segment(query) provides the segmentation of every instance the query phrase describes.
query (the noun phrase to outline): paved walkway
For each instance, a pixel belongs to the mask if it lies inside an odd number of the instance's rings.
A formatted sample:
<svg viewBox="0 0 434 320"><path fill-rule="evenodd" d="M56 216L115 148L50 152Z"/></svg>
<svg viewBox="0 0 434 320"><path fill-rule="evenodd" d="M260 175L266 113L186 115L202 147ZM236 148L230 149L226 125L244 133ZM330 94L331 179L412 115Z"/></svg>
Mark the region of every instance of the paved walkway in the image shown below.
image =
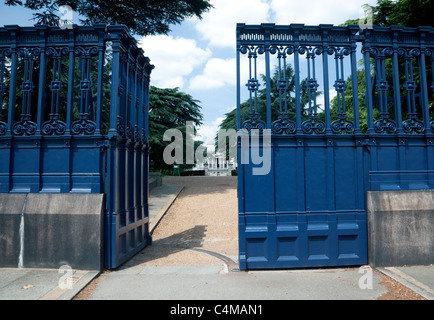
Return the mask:
<svg viewBox="0 0 434 320"><path fill-rule="evenodd" d="M153 244L146 248L115 271L106 271L101 274L79 271L74 272L72 289L62 289L58 287L59 280L63 275L58 270L24 269L0 269L0 299L44 299L57 300L74 298L94 300L117 299L150 300L231 299L267 300L296 299L345 299L356 300L434 298L434 266L418 267L384 268L373 270L368 267L358 268L341 268L281 271L259 271L237 272L237 208L236 177L172 177L163 179L163 186L154 189L150 195L150 215ZM390 286L390 278L396 281Z"/></svg>

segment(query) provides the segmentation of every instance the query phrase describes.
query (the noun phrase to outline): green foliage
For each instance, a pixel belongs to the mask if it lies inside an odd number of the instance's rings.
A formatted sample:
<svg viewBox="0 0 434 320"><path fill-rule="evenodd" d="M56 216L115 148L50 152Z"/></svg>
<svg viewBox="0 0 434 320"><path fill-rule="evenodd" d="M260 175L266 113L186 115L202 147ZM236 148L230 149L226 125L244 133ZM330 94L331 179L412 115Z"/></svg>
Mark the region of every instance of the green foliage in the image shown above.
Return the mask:
<svg viewBox="0 0 434 320"><path fill-rule="evenodd" d="M385 26L400 25L408 27L429 26L434 26L433 14L434 10L434 0L400 0L396 1L386 0L377 0L377 6L371 6L373 14L373 24L377 26ZM351 19L341 25L359 24L359 19Z"/></svg>
<svg viewBox="0 0 434 320"><path fill-rule="evenodd" d="M180 23L184 20L193 16L201 18L203 14L213 8L209 0L150 0L146 1L140 0L121 1L117 0L81 0L77 1L67 0L5 0L5 4L11 6L22 6L29 9L37 11L34 15L34 19L38 24L57 25L60 17L58 11L60 7L66 5L76 12L83 18L80 22L86 25L97 23L114 24L122 24L127 26L131 32L139 35L162 34L167 34L170 30L170 25Z"/></svg>
<svg viewBox="0 0 434 320"><path fill-rule="evenodd" d="M368 128L367 109L365 100L366 86L365 77L365 73L364 69L357 71L358 95L359 114L360 128L363 133L366 133ZM351 75L347 78L346 83L347 87L344 93L345 105L347 119L354 122L354 112L353 95L353 91L352 76ZM330 114L331 122L338 119L338 97L336 96L331 100L330 105ZM374 109L374 118L378 118L379 112L377 109ZM323 112L318 116L321 120L325 121L325 116ZM342 100L340 103L342 107Z"/></svg>
<svg viewBox="0 0 434 320"><path fill-rule="evenodd" d="M164 149L172 142L163 140L163 136L167 129L178 129L183 133L184 143L184 160L186 156L185 149L188 141L192 141L192 137L186 137L186 121L192 121L195 127L202 124L203 117L201 110L200 102L196 100L190 95L179 91L179 88L173 88L163 89L151 86L149 97L149 131L150 159L154 161L155 169L162 172L169 172L172 167L164 163L163 156ZM194 141L194 151L202 142L200 141ZM193 165L181 165L181 170L186 169Z"/></svg>
<svg viewBox="0 0 434 320"><path fill-rule="evenodd" d="M401 0L397 1L385 0L377 0L377 6L373 6L374 16L374 24L380 26L402 25L407 27L430 26L434 26L433 11L434 13L434 1L430 0Z"/></svg>

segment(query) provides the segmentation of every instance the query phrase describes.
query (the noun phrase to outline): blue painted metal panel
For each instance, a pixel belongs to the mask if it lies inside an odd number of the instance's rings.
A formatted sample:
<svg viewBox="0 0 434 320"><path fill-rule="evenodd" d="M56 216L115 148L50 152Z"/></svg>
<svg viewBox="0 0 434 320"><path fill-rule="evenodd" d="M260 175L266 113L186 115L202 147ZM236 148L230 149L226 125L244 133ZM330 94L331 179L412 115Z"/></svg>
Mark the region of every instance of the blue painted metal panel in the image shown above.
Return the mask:
<svg viewBox="0 0 434 320"><path fill-rule="evenodd" d="M395 190L432 189L434 185L434 152L433 115L428 108L434 97L434 74L427 75L426 65L434 65L434 29L427 27L413 28L391 27L360 30L358 26L336 27L331 25L307 26L296 24L281 26L271 24L253 25L237 24L237 127L246 131L240 134L238 146L239 166L238 186L239 202L239 260L241 269L263 269L359 265L367 264L366 190ZM253 161L241 162L240 155L250 155L259 146L251 140L246 148L242 148L246 134L267 136L265 129L271 129L271 170L266 175L255 175ZM366 92L361 92L357 58L358 51L364 57ZM245 95L250 108L247 118L243 118L241 100ZM293 77L287 78L286 67L292 65ZM265 70L265 78L262 84L257 70ZM330 103L331 87L335 90L336 100ZM241 81L246 76L248 80L244 92ZM360 114L361 104L366 105L365 114ZM275 68L275 77L271 79L271 68ZM266 112L260 111L264 103Z"/></svg>
<svg viewBox="0 0 434 320"><path fill-rule="evenodd" d="M107 268L116 268L123 262L151 242L148 226L148 143L147 132L148 95L150 74L153 67L124 26L74 26L66 29L44 26L22 27L14 26L0 27L0 192L38 193L42 192L69 193L107 193L107 208L105 222L105 260ZM106 59L111 59L111 95L104 95L104 71Z"/></svg>

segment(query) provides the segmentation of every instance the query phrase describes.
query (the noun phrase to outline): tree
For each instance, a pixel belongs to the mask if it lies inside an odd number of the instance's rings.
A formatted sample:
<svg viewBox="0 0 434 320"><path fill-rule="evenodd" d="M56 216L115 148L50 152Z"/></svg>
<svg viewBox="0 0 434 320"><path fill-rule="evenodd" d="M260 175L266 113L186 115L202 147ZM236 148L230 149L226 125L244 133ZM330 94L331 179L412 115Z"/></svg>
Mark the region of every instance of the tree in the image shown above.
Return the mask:
<svg viewBox="0 0 434 320"><path fill-rule="evenodd" d="M434 11L434 1L430 0L400 0L396 1L386 0L377 0L377 6L368 6L372 9L373 17L373 24L377 26L385 26L400 25L408 27L429 26L434 26L434 21L432 18L432 14ZM359 19L351 19L341 25L359 24Z"/></svg>
<svg viewBox="0 0 434 320"><path fill-rule="evenodd" d="M402 25L407 27L430 26L434 26L434 21L432 16L434 11L434 1L430 0L401 0L397 1L385 0L377 0L377 6L373 6L374 20L374 24L380 26Z"/></svg>
<svg viewBox="0 0 434 320"><path fill-rule="evenodd" d="M127 26L131 32L144 36L154 34L167 34L170 30L170 25L180 23L187 18L195 16L200 19L205 12L209 11L212 7L209 0L149 0L145 1L141 0L81 0L77 1L67 0L5 0L5 4L11 6L21 6L36 11L34 18L38 24L57 25L59 20L59 8L62 6L68 6L82 17L81 23L87 25L96 23L115 24L122 24Z"/></svg>
<svg viewBox="0 0 434 320"><path fill-rule="evenodd" d="M430 26L434 26L434 21L432 18L432 12L434 12L434 0L400 0L396 1L386 0L377 0L377 6L371 6L373 14L373 24L376 26L381 26L385 27L395 25L401 25L407 27ZM366 132L367 125L366 120L362 118L365 115L366 107L364 98L360 96L360 93L364 94L366 87L363 78L359 76L364 70L358 72L360 113L362 132ZM400 83L400 91L403 96L401 107L402 119L406 119L407 115L407 109L405 95L406 90L404 86L405 80L405 73L401 71L405 69L405 63L404 59L399 57ZM393 101L392 91L389 91L389 99L388 110L391 119L395 119L395 107ZM392 64L389 58L386 62L386 78L390 84L393 82ZM350 107L348 114L349 119L351 119L352 100L347 102L347 97L351 97L350 92L351 76L347 80L348 89L345 94L350 93L346 97L346 105ZM420 89L419 67L415 58L414 69L416 86ZM331 108L332 116L337 108L337 99L332 100ZM434 104L431 100L429 107L431 118L434 116ZM430 63L426 63L426 71L428 75L432 74L432 67ZM374 98L374 119L378 118L378 109L376 108L375 97ZM348 20L342 25L357 24L359 20ZM417 107L418 118L422 118L422 110Z"/></svg>
<svg viewBox="0 0 434 320"><path fill-rule="evenodd" d="M366 133L368 128L367 109L365 98L366 86L364 69L357 71L358 94L359 114L360 128L363 133ZM348 121L354 121L353 97L353 93L352 74L346 79L346 85L347 87L344 94L346 114ZM338 119L338 101L336 96L330 101L330 114L331 122ZM379 113L378 109L374 108L374 118L378 118ZM325 116L323 113L318 116L321 120L325 121Z"/></svg>
<svg viewBox="0 0 434 320"><path fill-rule="evenodd" d="M155 169L161 171L166 171L170 170L171 166L166 164L163 159L163 155L164 149L171 143L167 141L163 141L163 136L167 129L177 129L182 132L183 136L184 159L183 163L185 163L186 154L185 149L187 145L187 141L192 141L193 136L187 139L186 124L190 120L195 126L201 126L203 117L201 110L200 101L196 100L190 95L179 91L179 88L175 88L163 89L151 86L149 98L149 132L150 158L154 163ZM203 142L200 141L194 141L194 149ZM187 168L189 165L183 165L183 168Z"/></svg>

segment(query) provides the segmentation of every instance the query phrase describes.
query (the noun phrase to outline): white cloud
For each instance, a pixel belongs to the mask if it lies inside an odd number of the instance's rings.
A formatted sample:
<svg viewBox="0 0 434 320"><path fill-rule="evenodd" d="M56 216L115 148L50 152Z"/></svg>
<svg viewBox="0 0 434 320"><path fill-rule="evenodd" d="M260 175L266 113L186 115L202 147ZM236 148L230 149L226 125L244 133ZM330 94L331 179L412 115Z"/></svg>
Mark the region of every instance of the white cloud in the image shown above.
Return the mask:
<svg viewBox="0 0 434 320"><path fill-rule="evenodd" d="M200 136L206 145L209 142L214 140L217 133L219 129L219 126L221 123L225 118L226 117L219 117L215 119L215 120L208 124L203 125L197 129L197 136Z"/></svg>
<svg viewBox="0 0 434 320"><path fill-rule="evenodd" d="M371 5L375 5L377 1L375 0L313 0L307 1L289 0L271 0L270 7L275 14L273 23L287 25L293 23L302 23L306 25L332 24L339 25L349 19L355 19L364 16L364 12L361 6L367 3Z"/></svg>
<svg viewBox="0 0 434 320"><path fill-rule="evenodd" d="M207 63L204 69L202 74L198 75L191 79L189 88L195 90L200 90L217 89L222 87L226 85L235 86L236 82L236 62L235 58L229 59L211 58Z"/></svg>
<svg viewBox="0 0 434 320"><path fill-rule="evenodd" d="M195 28L201 34L203 39L208 41L210 46L223 47L235 47L235 31L237 23L243 23L258 24L269 21L269 5L266 0L212 0L211 3L214 7L208 13L204 15L202 20L197 20Z"/></svg>
<svg viewBox="0 0 434 320"><path fill-rule="evenodd" d="M143 37L139 42L139 46L145 51L145 55L151 59L151 63L156 66L152 73L151 80L153 85L163 88L182 87L185 81L185 77L191 75L195 68L205 63L208 58L212 55L210 49L203 49L197 46L197 41L190 39L161 35Z"/></svg>

